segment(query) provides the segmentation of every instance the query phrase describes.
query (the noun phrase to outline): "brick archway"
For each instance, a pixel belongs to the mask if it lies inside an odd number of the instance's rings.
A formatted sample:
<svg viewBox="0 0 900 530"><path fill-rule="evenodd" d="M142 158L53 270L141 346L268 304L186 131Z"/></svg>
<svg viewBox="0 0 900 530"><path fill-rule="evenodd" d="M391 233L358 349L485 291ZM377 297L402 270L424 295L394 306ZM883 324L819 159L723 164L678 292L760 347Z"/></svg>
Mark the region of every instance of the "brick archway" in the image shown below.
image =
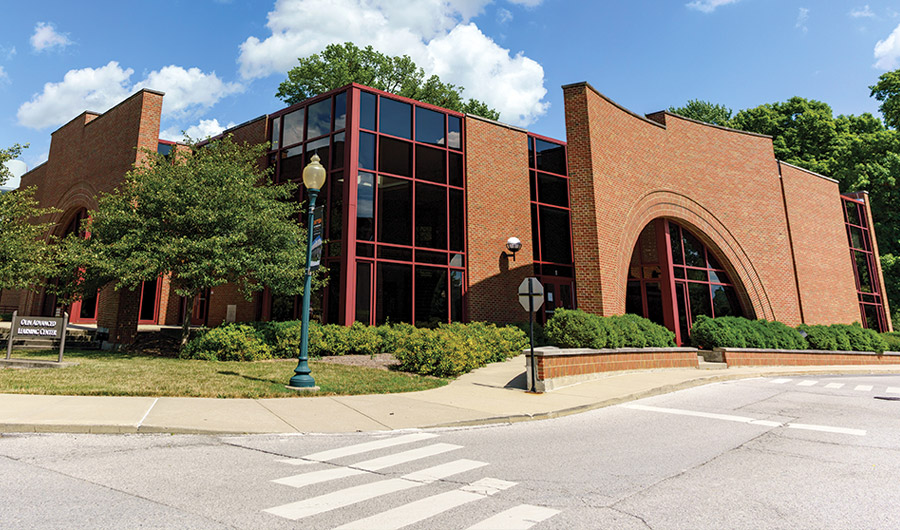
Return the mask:
<svg viewBox="0 0 900 530"><path fill-rule="evenodd" d="M742 305L752 310L756 317L771 320L775 320L775 311L757 270L744 249L728 227L705 207L687 196L665 190L658 190L646 194L637 201L621 224L622 228L614 281L609 287L618 313L624 312L626 281L631 254L642 230L652 221L659 218L671 219L686 227L720 258L724 261L723 265L738 289Z"/></svg>

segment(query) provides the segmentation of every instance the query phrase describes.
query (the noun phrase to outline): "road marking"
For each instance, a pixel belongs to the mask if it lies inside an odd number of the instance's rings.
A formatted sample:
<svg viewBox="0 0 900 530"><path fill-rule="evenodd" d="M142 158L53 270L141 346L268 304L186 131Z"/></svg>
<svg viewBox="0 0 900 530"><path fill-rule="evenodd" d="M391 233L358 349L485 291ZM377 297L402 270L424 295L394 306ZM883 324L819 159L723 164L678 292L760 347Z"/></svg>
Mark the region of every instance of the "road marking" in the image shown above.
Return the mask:
<svg viewBox="0 0 900 530"><path fill-rule="evenodd" d="M843 383L830 383L826 385L825 384L825 388L834 389L839 389L846 385Z"/></svg>
<svg viewBox="0 0 900 530"><path fill-rule="evenodd" d="M451 444L439 443L416 449L398 453L370 460L352 466L367 471L375 471L412 461L441 454L462 448L462 446Z"/></svg>
<svg viewBox="0 0 900 530"><path fill-rule="evenodd" d="M887 393L900 394L900 387L888 387L886 391Z"/></svg>
<svg viewBox="0 0 900 530"><path fill-rule="evenodd" d="M324 470L306 473L278 479L271 481L280 484L298 488L329 481L362 474L368 474L368 472L363 470L345 467L338 467Z"/></svg>
<svg viewBox="0 0 900 530"><path fill-rule="evenodd" d="M429 433L414 433L406 435L363 443L341 448L324 451L296 459L288 459L280 460L280 462L296 465L304 465L319 462L324 462L372 451L425 440L437 437L437 434Z"/></svg>
<svg viewBox="0 0 900 530"><path fill-rule="evenodd" d="M382 530L396 530L404 527L430 518L452 509L474 501L480 500L516 485L516 483L489 478L485 478L459 489L418 500L384 512L340 526L337 530L368 530L374 528Z"/></svg>
<svg viewBox="0 0 900 530"><path fill-rule="evenodd" d="M482 521L468 528L468 530L493 530L499 528L510 530L526 530L537 524L554 516L561 511L548 508L524 504L507 510Z"/></svg>
<svg viewBox="0 0 900 530"><path fill-rule="evenodd" d="M787 423L786 427L790 428L826 432L862 436L866 436L866 430L816 425L800 424L792 423Z"/></svg>
<svg viewBox="0 0 900 530"><path fill-rule="evenodd" d="M151 411L157 403L159 399L160 398L155 398L153 402L148 409L136 426L139 429L148 416Z"/></svg>
<svg viewBox="0 0 900 530"><path fill-rule="evenodd" d="M793 380L791 379L776 379L768 381L773 384L784 384L789 382Z"/></svg>
<svg viewBox="0 0 900 530"><path fill-rule="evenodd" d="M400 478L383 480L347 488L327 494L263 510L268 513L293 520L297 520L348 506L385 495L421 486L456 474L475 469L488 465L487 463L468 460L459 460L406 475Z"/></svg>
<svg viewBox="0 0 900 530"><path fill-rule="evenodd" d="M773 427L788 427L792 428L853 435L862 436L866 435L866 430L853 429L838 427L815 425L788 423L787 424L765 420L759 420L747 417L685 410L656 407L634 404L625 404L620 406L625 408L687 416L706 418Z"/></svg>
<svg viewBox="0 0 900 530"><path fill-rule="evenodd" d="M796 385L801 386L812 386L816 385L819 381L809 380L803 380Z"/></svg>
<svg viewBox="0 0 900 530"><path fill-rule="evenodd" d="M873 387L872 385L857 385L854 389L854 390L859 391L870 391L874 388Z"/></svg>

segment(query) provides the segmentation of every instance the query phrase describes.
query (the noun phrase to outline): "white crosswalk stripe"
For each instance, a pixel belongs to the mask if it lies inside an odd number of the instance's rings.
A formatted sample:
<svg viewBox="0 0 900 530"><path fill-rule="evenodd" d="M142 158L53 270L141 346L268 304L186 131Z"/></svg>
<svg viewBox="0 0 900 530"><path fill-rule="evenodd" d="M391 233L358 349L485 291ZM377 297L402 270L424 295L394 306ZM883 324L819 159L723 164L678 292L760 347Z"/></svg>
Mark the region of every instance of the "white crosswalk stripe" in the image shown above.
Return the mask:
<svg viewBox="0 0 900 530"><path fill-rule="evenodd" d="M468 528L468 530L493 530L501 528L507 530L527 530L536 524L556 515L561 512L554 509L524 504L507 510L480 522Z"/></svg>
<svg viewBox="0 0 900 530"><path fill-rule="evenodd" d="M856 391L872 391L873 387L872 385L858 385L853 389Z"/></svg>
<svg viewBox="0 0 900 530"><path fill-rule="evenodd" d="M791 379L775 379L768 381L772 384L784 384L789 382L793 380Z"/></svg>
<svg viewBox="0 0 900 530"><path fill-rule="evenodd" d="M339 527L338 530L367 530L375 528L383 530L396 530L438 515L444 512L471 502L483 499L489 496L514 486L516 483L489 478L485 478L456 490L446 492L409 503L366 518L355 521Z"/></svg>
<svg viewBox="0 0 900 530"><path fill-rule="evenodd" d="M812 386L816 385L819 381L809 380L804 380L799 382L797 385L800 386Z"/></svg>
<svg viewBox="0 0 900 530"><path fill-rule="evenodd" d="M340 458L411 443L434 438L439 435L431 433L413 433L413 434L358 444L346 447L319 452L307 456L299 459L290 459L280 460L280 462L295 465L304 465L319 462L325 462L335 460Z"/></svg>
<svg viewBox="0 0 900 530"><path fill-rule="evenodd" d="M829 383L825 385L825 388L832 389L839 389L846 385L843 383Z"/></svg>
<svg viewBox="0 0 900 530"><path fill-rule="evenodd" d="M263 510L271 514L293 520L297 520L348 506L385 495L411 489L461 473L479 468L489 464L471 460L462 459L407 474L400 478L383 480L351 487L315 497Z"/></svg>
<svg viewBox="0 0 900 530"><path fill-rule="evenodd" d="M899 394L900 394L900 387L889 387L886 389L886 393Z"/></svg>

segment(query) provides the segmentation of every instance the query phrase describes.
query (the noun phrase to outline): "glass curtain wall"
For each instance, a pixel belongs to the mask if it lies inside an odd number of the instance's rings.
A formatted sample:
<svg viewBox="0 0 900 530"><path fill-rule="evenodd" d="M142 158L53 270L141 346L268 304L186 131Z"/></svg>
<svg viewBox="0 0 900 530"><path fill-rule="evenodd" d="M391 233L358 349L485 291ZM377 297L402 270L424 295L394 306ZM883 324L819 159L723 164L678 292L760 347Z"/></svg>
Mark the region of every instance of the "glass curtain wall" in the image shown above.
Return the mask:
<svg viewBox="0 0 900 530"><path fill-rule="evenodd" d="M875 260L873 247L867 221L866 208L864 201L842 195L845 222L856 282L856 287L860 308L861 321L864 327L881 332L887 331L887 321L881 297L880 287Z"/></svg>
<svg viewBox="0 0 900 530"><path fill-rule="evenodd" d="M348 94L347 90L316 97L285 109L270 116L268 165L273 168L273 177L276 183L291 182L297 183L296 200L304 202L299 221L305 223L307 216L307 194L302 182L302 171L314 153L328 172L325 186L317 196L316 205L324 208L325 234L328 244L323 254L322 265L328 269L329 281L325 289L312 293L311 316L314 320L337 322L340 303L340 271L344 186L344 176ZM301 296L277 297L263 296L263 303L268 303L270 320L289 320L299 318Z"/></svg>
<svg viewBox="0 0 900 530"><path fill-rule="evenodd" d="M357 150L355 252L356 276L353 288L356 321L371 324L406 322L421 326L463 320L463 299L465 288L465 185L463 123L460 115L379 92L359 91L359 137Z"/></svg>
<svg viewBox="0 0 900 530"><path fill-rule="evenodd" d="M534 273L544 286L545 298L542 310L538 312L538 319L543 322L550 318L557 308L575 309L575 284L572 242L569 179L567 173L566 145L530 134L527 140L528 146L530 177L530 190L534 267Z"/></svg>

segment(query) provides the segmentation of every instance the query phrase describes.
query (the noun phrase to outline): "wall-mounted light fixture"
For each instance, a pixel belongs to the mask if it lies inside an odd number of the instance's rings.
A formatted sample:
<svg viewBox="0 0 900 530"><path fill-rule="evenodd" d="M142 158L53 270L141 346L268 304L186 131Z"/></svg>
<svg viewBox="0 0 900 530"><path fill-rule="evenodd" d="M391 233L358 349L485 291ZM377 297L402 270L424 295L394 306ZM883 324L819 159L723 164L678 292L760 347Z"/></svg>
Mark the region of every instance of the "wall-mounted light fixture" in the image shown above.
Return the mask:
<svg viewBox="0 0 900 530"><path fill-rule="evenodd" d="M521 241L515 237L510 237L506 243L506 248L512 253L513 261L515 261L515 257L517 252L521 249L522 245Z"/></svg>

